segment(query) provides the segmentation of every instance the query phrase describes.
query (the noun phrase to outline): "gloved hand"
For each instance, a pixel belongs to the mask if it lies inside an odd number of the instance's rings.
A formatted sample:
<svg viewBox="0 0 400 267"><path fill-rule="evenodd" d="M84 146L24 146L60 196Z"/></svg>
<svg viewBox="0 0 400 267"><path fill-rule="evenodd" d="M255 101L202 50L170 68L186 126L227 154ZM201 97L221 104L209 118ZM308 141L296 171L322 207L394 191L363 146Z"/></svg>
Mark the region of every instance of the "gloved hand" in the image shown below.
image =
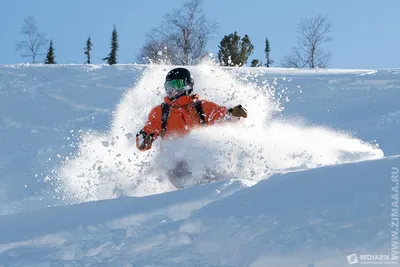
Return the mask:
<svg viewBox="0 0 400 267"><path fill-rule="evenodd" d="M232 108L228 109L228 111L232 116L237 117L241 117L246 118L247 116L247 111L246 109L241 106L243 105L238 105Z"/></svg>
<svg viewBox="0 0 400 267"><path fill-rule="evenodd" d="M146 132L142 131L138 133L137 136L139 139L139 144L138 148L141 150L145 150L151 147L152 144L155 139L154 136L154 134L147 134Z"/></svg>

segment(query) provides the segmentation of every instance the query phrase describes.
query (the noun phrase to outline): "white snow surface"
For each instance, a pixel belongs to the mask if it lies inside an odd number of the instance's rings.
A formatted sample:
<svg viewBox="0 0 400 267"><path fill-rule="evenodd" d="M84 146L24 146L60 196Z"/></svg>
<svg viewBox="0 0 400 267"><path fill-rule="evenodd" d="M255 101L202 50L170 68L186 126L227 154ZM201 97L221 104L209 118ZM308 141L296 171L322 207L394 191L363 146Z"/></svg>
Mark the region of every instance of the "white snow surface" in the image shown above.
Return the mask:
<svg viewBox="0 0 400 267"><path fill-rule="evenodd" d="M207 62L190 69L194 74L196 91L203 98L228 106L242 104L248 109L249 117L237 123L220 125L196 130L184 138L165 142L156 141L151 152L137 152L134 136L143 125L151 108L161 103L163 96L163 79L172 66L124 65L109 66L101 65L16 65L0 66L0 241L0 266L305 266L348 266L347 254L388 254L393 246L393 233L390 228L393 204L398 198L398 168L400 164L398 134L400 127L400 70L302 70L271 68L222 68ZM163 173L178 159L186 159L194 173L186 189L176 190ZM206 168L218 169L218 181L207 184L200 178Z"/></svg>

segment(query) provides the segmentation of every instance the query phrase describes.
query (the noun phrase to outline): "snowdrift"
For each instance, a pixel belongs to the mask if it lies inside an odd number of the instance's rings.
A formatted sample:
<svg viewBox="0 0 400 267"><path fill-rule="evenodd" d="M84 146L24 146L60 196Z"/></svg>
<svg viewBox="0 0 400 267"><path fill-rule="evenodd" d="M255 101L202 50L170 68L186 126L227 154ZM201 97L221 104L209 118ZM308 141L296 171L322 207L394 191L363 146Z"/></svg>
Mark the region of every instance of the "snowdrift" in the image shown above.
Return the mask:
<svg viewBox="0 0 400 267"><path fill-rule="evenodd" d="M82 266L262 266L347 266L347 256L354 253L367 254L390 254L391 235L390 220L394 192L391 188L398 187L398 169L400 157L391 157L382 159L324 167L315 169L275 175L250 187L239 181L218 182L184 190L145 197L127 197L54 208L0 217L0 264L7 265L51 266L68 264Z"/></svg>

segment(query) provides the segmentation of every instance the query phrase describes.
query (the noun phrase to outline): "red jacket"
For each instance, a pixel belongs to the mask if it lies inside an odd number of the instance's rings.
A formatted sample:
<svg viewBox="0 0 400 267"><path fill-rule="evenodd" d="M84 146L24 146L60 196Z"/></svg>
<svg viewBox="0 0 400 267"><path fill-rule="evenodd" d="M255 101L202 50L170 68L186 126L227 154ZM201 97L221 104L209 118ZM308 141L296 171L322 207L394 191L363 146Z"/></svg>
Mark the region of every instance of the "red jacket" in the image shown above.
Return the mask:
<svg viewBox="0 0 400 267"><path fill-rule="evenodd" d="M197 95L193 95L189 96L182 96L176 100L172 101L167 97L164 98L164 102L168 104L171 108L167 122L166 130L164 134L163 138L167 138L173 136L183 136L189 133L193 129L201 126L199 115L193 104L196 101L201 101L202 110L205 117L205 125L212 125L217 121L225 117L227 113L227 107L218 105L215 103L205 100L200 100ZM141 130L149 134L153 134L155 139L161 134L162 128L162 107L160 105L153 108L150 113L143 129ZM136 137L136 144L139 150L139 137ZM152 148L148 147L145 150Z"/></svg>

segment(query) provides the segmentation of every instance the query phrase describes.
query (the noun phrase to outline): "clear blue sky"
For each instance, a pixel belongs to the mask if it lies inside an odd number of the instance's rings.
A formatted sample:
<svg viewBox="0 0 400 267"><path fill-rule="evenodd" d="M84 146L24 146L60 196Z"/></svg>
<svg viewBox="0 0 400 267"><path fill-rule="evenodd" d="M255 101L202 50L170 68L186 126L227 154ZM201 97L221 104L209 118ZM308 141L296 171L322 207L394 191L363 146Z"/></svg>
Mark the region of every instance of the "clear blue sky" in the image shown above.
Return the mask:
<svg viewBox="0 0 400 267"><path fill-rule="evenodd" d="M263 53L265 37L268 37L271 43L271 57L278 65L284 56L289 54L296 41L296 26L300 20L321 14L327 15L333 26L332 31L333 41L325 47L333 53L331 68L400 68L400 0L329 0L247 0L243 1L233 0L204 0L203 8L207 17L219 23L219 31L208 44L208 48L215 54L218 50L218 44L224 35L237 31L241 35L248 34L256 49L250 59L264 57ZM101 59L108 54L112 28L115 23L118 31L120 46L119 63L133 63L145 39L145 34L151 28L160 25L163 15L176 7L181 6L184 0L61 0L0 0L0 64L10 64L24 62L19 52L15 52L15 44L24 38L19 32L25 18L30 15L34 16L38 23L38 28L45 33L47 38L52 38L56 52L56 62L61 63L82 63L84 59L83 48L89 33L94 43L92 53L93 63L102 63Z"/></svg>

